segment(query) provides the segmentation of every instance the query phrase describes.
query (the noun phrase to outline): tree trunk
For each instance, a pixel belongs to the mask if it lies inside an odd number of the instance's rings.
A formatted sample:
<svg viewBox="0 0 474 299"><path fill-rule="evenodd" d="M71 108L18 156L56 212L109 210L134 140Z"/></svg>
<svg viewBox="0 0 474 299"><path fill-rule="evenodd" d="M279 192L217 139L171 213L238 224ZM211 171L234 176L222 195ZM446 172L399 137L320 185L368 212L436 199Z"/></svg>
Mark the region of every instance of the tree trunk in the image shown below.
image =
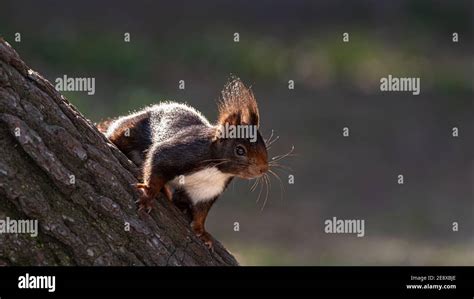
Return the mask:
<svg viewBox="0 0 474 299"><path fill-rule="evenodd" d="M238 265L237 261L216 240L214 253L210 252L192 232L185 217L170 203L161 197L156 200L156 208L149 214L138 212L135 202L139 195L133 184L137 183L138 169L62 96L55 89L51 83L27 67L10 45L0 38L0 220L38 220L38 235L4 233L0 234L0 265Z"/></svg>

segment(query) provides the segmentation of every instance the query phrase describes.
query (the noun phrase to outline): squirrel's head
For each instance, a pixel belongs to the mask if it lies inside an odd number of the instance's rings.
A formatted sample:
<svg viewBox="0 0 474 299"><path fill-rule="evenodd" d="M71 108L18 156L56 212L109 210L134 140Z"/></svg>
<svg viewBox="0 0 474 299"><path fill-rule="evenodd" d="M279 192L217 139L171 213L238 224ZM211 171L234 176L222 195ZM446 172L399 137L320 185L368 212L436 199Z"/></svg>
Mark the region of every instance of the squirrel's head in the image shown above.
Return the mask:
<svg viewBox="0 0 474 299"><path fill-rule="evenodd" d="M258 177L264 174L268 169L268 162L267 149L264 141L259 131L259 113L257 103L253 94L239 79L235 78L226 84L222 92L222 97L218 105L219 111L219 115L216 127L216 133L213 143L214 151L214 156L219 164L217 167L223 172L232 174L239 177L249 179Z"/></svg>

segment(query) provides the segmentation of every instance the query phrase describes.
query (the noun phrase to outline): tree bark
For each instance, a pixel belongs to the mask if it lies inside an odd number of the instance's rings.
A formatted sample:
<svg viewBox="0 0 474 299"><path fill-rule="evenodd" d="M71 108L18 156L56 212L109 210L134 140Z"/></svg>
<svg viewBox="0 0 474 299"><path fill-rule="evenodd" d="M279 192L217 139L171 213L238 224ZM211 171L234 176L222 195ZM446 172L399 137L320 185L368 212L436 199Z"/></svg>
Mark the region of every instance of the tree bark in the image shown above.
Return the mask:
<svg viewBox="0 0 474 299"><path fill-rule="evenodd" d="M137 183L138 169L62 96L55 89L52 84L27 66L9 44L0 38L0 219L38 220L38 234L35 238L28 234L0 234L0 265L239 265L234 257L215 240L215 252L211 253L192 232L186 219L178 209L162 197L156 199L156 208L149 214L138 212L135 202L139 195L133 184Z"/></svg>

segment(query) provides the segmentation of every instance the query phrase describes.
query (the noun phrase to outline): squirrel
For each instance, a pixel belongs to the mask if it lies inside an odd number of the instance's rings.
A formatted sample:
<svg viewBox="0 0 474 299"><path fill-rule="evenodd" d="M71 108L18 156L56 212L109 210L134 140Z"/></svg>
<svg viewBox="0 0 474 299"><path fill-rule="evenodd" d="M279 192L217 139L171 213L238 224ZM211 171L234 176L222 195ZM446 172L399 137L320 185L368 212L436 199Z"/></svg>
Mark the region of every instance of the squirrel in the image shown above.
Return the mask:
<svg viewBox="0 0 474 299"><path fill-rule="evenodd" d="M132 161L140 167L142 172L142 182L135 185L140 191L139 210L146 209L150 212L153 206L153 200L160 193L187 213L193 231L209 249L213 250L212 236L205 230L205 223L209 210L217 199L224 191L234 177L250 179L262 176L269 168L266 144L259 131L259 111L253 92L237 78L232 78L224 87L218 106L218 118L216 124L212 124L197 110L185 104L169 102L153 105L133 114L99 124L98 128ZM256 138L247 138L250 136L226 136L222 129L230 126L253 126L256 130Z"/></svg>

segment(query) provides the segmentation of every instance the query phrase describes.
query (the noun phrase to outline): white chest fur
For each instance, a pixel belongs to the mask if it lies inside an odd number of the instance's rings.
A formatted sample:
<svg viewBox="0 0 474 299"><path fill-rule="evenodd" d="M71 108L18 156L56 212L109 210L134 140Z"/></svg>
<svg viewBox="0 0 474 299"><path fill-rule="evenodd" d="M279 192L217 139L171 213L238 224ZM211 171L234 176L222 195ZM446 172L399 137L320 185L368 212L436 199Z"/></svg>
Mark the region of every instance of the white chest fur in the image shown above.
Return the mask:
<svg viewBox="0 0 474 299"><path fill-rule="evenodd" d="M171 186L175 188L184 189L193 202L195 204L199 202L207 201L222 193L226 185L227 180L231 177L231 175L223 173L215 167L211 167L196 172L189 175L176 176L170 183Z"/></svg>

